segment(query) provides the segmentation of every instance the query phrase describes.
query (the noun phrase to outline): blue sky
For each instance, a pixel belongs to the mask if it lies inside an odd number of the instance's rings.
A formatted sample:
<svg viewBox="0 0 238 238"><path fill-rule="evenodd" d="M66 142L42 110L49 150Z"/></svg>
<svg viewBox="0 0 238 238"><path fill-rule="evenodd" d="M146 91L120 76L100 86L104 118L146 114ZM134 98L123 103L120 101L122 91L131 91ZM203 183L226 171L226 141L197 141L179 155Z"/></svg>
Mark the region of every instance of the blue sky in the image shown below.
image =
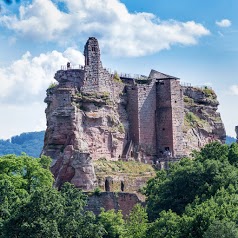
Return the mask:
<svg viewBox="0 0 238 238"><path fill-rule="evenodd" d="M152 68L181 78L182 82L190 83L196 86L207 85L214 87L220 102L219 110L222 116L228 135L235 136L234 128L238 123L238 112L236 104L238 100L238 83L237 79L238 71L238 15L238 0L182 0L178 1L172 0L54 0L34 0L6 5L1 1L0 24L0 108L1 112L0 123L0 138L8 138L13 135L23 132L45 129L44 99L45 95L45 90L52 81L55 71L68 61L77 64L83 64L83 46L89 36L96 36L100 42L103 66L122 72L148 75Z"/></svg>

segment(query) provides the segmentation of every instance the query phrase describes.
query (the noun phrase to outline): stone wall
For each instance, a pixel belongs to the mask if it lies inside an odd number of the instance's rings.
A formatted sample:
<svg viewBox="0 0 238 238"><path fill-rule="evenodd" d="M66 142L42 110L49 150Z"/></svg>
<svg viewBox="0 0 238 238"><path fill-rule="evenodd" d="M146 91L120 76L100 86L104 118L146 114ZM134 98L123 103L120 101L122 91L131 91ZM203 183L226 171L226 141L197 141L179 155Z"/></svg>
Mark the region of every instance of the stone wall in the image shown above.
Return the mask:
<svg viewBox="0 0 238 238"><path fill-rule="evenodd" d="M103 208L107 211L113 209L116 211L121 210L124 217L129 214L132 209L136 204L141 203L136 194L127 193L123 193L117 192L119 193L105 192L101 192L101 193L92 195L88 194L88 204L86 208L86 210L93 211L95 215L99 215L100 213L101 208Z"/></svg>
<svg viewBox="0 0 238 238"><path fill-rule="evenodd" d="M144 157L145 160L148 155L148 159L152 156L156 155L156 132L155 123L156 101L156 86L154 81L149 81L148 83L144 84L139 84L139 79L137 84L138 90L138 101L139 123L139 144L141 152L141 156Z"/></svg>
<svg viewBox="0 0 238 238"><path fill-rule="evenodd" d="M172 79L164 79L158 80L157 85L157 140L158 158L162 155L175 157L179 157L184 155L183 150L183 130L182 132L184 117L183 92L179 80L171 78Z"/></svg>
<svg viewBox="0 0 238 238"><path fill-rule="evenodd" d="M131 85L133 86L127 87L128 102L127 109L130 127L130 138L133 142L135 145L139 145L140 142L139 137L139 114L138 97L139 99L138 91L138 87L136 87L135 85Z"/></svg>
<svg viewBox="0 0 238 238"><path fill-rule="evenodd" d="M171 94L171 81L169 80L159 80L156 85L157 89L157 108L156 112L157 116L157 151L158 157L164 156L163 155L165 151L166 150L171 152L169 153L173 153L174 149L173 138L173 120L172 115Z"/></svg>
<svg viewBox="0 0 238 238"><path fill-rule="evenodd" d="M103 68L100 58L100 50L98 42L96 38L92 37L90 37L87 42L84 49L85 61L85 71L83 87L82 86L81 91L86 92L110 92L111 90L111 80L112 76L111 75L107 70Z"/></svg>
<svg viewBox="0 0 238 238"><path fill-rule="evenodd" d="M173 140L174 146L173 144L174 151L173 156L176 157L181 157L185 155L183 148L183 133L184 115L184 110L183 95L183 91L179 81L177 80L171 80L171 97L172 117L172 122L173 136Z"/></svg>
<svg viewBox="0 0 238 238"><path fill-rule="evenodd" d="M79 88L83 85L84 75L84 69L70 69L70 68L66 70L61 70L57 71L54 78L60 83L62 87L72 88L75 87Z"/></svg>

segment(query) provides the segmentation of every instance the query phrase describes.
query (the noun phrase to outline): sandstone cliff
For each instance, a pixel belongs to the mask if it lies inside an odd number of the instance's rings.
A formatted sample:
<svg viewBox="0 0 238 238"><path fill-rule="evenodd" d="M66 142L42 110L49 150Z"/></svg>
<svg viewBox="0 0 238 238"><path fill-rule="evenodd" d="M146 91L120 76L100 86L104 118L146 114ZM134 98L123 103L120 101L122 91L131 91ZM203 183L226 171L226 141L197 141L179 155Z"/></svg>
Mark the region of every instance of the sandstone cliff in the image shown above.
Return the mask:
<svg viewBox="0 0 238 238"><path fill-rule="evenodd" d="M186 155L190 154L192 150L196 150L213 141L219 141L225 143L226 134L224 126L219 112L217 111L219 103L217 99L217 96L214 91L210 88L205 86L200 88L198 87L183 87L184 99L184 106L185 114L183 130L184 136L184 150Z"/></svg>
<svg viewBox="0 0 238 238"><path fill-rule="evenodd" d="M97 182L92 161L105 158L117 161L120 157L126 142L126 137L125 135L128 130L127 114L125 110L125 106L126 100L120 92L123 88L121 82L115 82L114 88L115 90L113 96L106 92L102 93L93 92L93 93L81 93L66 80L64 84L59 80L59 84L52 87L47 90L47 96L45 100L47 104L46 114L47 118L47 128L45 138L44 147L42 153L48 155L53 159L52 170L56 180L56 186L60 186L64 181L69 181L85 190L91 190L97 186Z"/></svg>

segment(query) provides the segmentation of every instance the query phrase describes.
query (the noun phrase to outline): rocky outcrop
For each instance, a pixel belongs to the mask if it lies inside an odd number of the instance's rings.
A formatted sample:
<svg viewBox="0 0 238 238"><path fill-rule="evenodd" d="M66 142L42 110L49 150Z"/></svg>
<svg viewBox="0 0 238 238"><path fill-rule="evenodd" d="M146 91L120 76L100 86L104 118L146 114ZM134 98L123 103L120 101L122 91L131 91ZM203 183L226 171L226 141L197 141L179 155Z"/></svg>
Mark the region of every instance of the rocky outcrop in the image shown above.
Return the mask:
<svg viewBox="0 0 238 238"><path fill-rule="evenodd" d="M192 150L196 150L202 147L208 143L215 141L225 142L226 134L224 126L219 112L217 111L219 103L217 99L217 95L215 93L211 88L207 87L183 87L185 112L185 117L183 130L184 136L184 149L185 155L189 155L192 151Z"/></svg>
<svg viewBox="0 0 238 238"><path fill-rule="evenodd" d="M120 82L115 82L114 93L113 95L106 92L102 93L81 93L76 87L72 87L69 80L64 76L64 83L60 76L59 84L47 90L47 96L45 100L47 104L46 112L47 122L47 128L45 138L44 147L42 153L49 156L54 160L51 169L55 177L55 184L58 188L66 181L70 181L78 187L82 188L86 191L91 190L98 186L92 161L102 158L106 158L110 160L118 160L122 153L124 147L127 142L126 135L128 128L127 114L125 110L125 106L126 98L120 93L123 88ZM58 72L56 76L56 77L61 74Z"/></svg>

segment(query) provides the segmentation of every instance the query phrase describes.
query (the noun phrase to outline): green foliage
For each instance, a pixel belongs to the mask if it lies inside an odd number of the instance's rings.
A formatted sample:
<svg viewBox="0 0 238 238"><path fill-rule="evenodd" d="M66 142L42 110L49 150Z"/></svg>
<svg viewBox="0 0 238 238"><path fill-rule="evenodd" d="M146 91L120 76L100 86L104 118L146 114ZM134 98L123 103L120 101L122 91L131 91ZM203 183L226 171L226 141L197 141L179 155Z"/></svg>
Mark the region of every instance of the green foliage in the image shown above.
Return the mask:
<svg viewBox="0 0 238 238"><path fill-rule="evenodd" d="M39 237L61 237L66 238L70 237L101 238L105 232L105 231L102 225L97 223L95 215L90 212L85 212L84 207L86 203L86 196L81 191L70 184L67 183L62 186L61 192L51 187L49 188L45 187L37 189L30 195L28 201L20 204L12 216L4 223L2 231L2 237L20 237L18 238L28 237L32 238Z"/></svg>
<svg viewBox="0 0 238 238"><path fill-rule="evenodd" d="M122 238L125 232L125 224L121 211L116 212L113 210L106 211L102 210L98 218L100 223L103 225L106 231L106 234L102 237L107 238Z"/></svg>
<svg viewBox="0 0 238 238"><path fill-rule="evenodd" d="M207 145L203 148L202 148L200 153L198 154L197 159L202 162L206 160L215 160L223 162L223 161L227 161L227 158L229 149L228 145L224 144L224 145L218 142L214 142Z"/></svg>
<svg viewBox="0 0 238 238"><path fill-rule="evenodd" d="M49 86L48 85L48 89L51 89L57 86L59 84L55 82L51 82Z"/></svg>
<svg viewBox="0 0 238 238"><path fill-rule="evenodd" d="M194 153L194 160L184 159L177 163L171 164L169 171L159 171L156 177L149 181L146 189L147 199L147 209L150 219L154 220L150 225L147 235L147 237L201 238L224 237L237 237L238 209L238 186L237 149L237 145L233 144L229 146L215 142L205 146L200 152Z"/></svg>
<svg viewBox="0 0 238 238"><path fill-rule="evenodd" d="M45 156L37 159L23 154L23 155L19 156L13 155L7 155L0 157L0 180L5 180L10 182L19 193L29 193L34 190L41 187L51 187L53 182L53 178L51 173L49 170L50 160L51 159Z"/></svg>
<svg viewBox="0 0 238 238"><path fill-rule="evenodd" d="M228 157L228 159L230 163L236 165L234 166L238 167L238 144L236 143L232 143L229 148Z"/></svg>
<svg viewBox="0 0 238 238"><path fill-rule="evenodd" d="M194 100L191 98L187 96L185 96L184 95L183 100L185 103L194 104Z"/></svg>
<svg viewBox="0 0 238 238"><path fill-rule="evenodd" d="M217 97L213 89L209 87L205 86L202 90L206 96L207 97L211 98L212 99L216 99Z"/></svg>
<svg viewBox="0 0 238 238"><path fill-rule="evenodd" d="M159 218L152 223L149 229L147 238L177 238L181 237L181 224L182 220L180 216L170 210L168 211L162 211L160 214L160 218Z"/></svg>
<svg viewBox="0 0 238 238"><path fill-rule="evenodd" d="M196 160L183 159L178 163L171 164L170 170L166 171L159 171L156 177L148 182L148 185L146 191L148 206L148 210L150 219L156 219L161 211L170 209L178 214L182 214L188 204L193 202L196 197L199 197L199 201L204 201L214 195L222 187L226 188L230 185L233 184L235 188L237 187L238 175L238 170L228 162L228 149L227 145L223 145L216 142L205 146L197 156Z"/></svg>
<svg viewBox="0 0 238 238"><path fill-rule="evenodd" d="M203 237L206 238L237 238L238 236L238 227L236 223L222 220L223 221L216 220L209 226Z"/></svg>
<svg viewBox="0 0 238 238"><path fill-rule="evenodd" d="M118 131L121 133L125 133L124 125L121 123L119 123L118 127Z"/></svg>
<svg viewBox="0 0 238 238"><path fill-rule="evenodd" d="M126 220L125 228L125 232L123 236L123 237L128 238L146 238L147 236L146 237L148 226L148 219L147 214L144 207L143 207L139 204L138 204L133 207L133 208Z"/></svg>
<svg viewBox="0 0 238 238"><path fill-rule="evenodd" d="M106 173L107 175L121 173L125 173L129 175L131 174L136 176L137 175L151 175L151 176L155 175L155 171L153 167L149 164L140 163L133 161L125 161L121 160L117 161L107 161L105 157L103 157L96 161L94 161L95 170L96 174L104 174Z"/></svg>
<svg viewBox="0 0 238 238"><path fill-rule="evenodd" d="M122 81L119 76L117 72L115 72L113 76L113 80L118 83L122 83Z"/></svg>
<svg viewBox="0 0 238 238"><path fill-rule="evenodd" d="M185 115L185 125L187 124L188 126L197 127L203 127L206 122L202 120L192 112L187 112Z"/></svg>
<svg viewBox="0 0 238 238"><path fill-rule="evenodd" d="M26 203L29 199L30 194L41 188L52 188L53 178L51 173L49 170L50 158L46 157L38 158L38 159L30 157L26 155L19 156L13 155L7 155L0 157L0 234L2 233L1 228L18 210L21 205Z"/></svg>
<svg viewBox="0 0 238 238"><path fill-rule="evenodd" d="M95 195L99 196L101 192L101 189L98 187L97 186L94 190L93 194L94 192L94 196Z"/></svg>

